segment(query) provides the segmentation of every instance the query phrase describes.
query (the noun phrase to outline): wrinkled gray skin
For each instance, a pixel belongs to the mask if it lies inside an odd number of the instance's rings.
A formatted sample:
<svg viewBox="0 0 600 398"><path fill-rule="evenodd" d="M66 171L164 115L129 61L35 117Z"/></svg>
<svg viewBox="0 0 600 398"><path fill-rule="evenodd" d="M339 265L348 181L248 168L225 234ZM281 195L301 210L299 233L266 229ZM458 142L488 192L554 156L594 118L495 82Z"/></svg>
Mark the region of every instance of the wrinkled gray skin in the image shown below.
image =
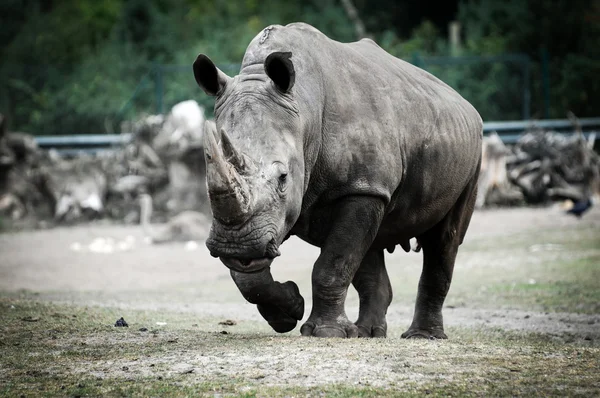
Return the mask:
<svg viewBox="0 0 600 398"><path fill-rule="evenodd" d="M416 237L423 251L424 259L413 322L403 337L445 338L441 309L450 285L457 250L465 235L474 207L481 154L482 122L476 110L450 87L424 71L391 56L369 39L345 44L333 41L309 25L297 23L284 26L270 26L257 35L248 47L238 76L228 78L202 53L194 63L195 79L207 94L216 96L215 125L207 122L206 139L207 183L214 219L207 245L212 255L220 258L231 270L232 277L246 299L255 304L276 331L290 331L302 317L304 302L294 282L275 283L269 269L281 243L292 234L322 249L312 272L313 310L301 329L301 335L327 337L382 337L387 334L386 313L393 295L384 262L384 248L391 252L397 244L410 251L409 239ZM359 319L353 323L345 315L344 303L350 283L358 290L360 301Z"/></svg>

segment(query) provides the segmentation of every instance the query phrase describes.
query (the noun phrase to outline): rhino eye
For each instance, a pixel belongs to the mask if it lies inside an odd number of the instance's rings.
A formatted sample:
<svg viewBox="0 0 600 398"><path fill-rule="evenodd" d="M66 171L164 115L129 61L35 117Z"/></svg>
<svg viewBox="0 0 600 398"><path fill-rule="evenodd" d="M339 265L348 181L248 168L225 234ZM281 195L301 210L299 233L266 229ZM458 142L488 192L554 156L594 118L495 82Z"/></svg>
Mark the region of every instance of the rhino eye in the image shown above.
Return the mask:
<svg viewBox="0 0 600 398"><path fill-rule="evenodd" d="M281 192L285 191L287 187L288 169L282 162L276 161L272 164L275 168L273 173L275 178L276 175L277 181L277 189Z"/></svg>
<svg viewBox="0 0 600 398"><path fill-rule="evenodd" d="M285 173L281 173L278 178L278 188L277 186L278 191L282 194L287 190L287 176L288 176L287 172L283 172Z"/></svg>

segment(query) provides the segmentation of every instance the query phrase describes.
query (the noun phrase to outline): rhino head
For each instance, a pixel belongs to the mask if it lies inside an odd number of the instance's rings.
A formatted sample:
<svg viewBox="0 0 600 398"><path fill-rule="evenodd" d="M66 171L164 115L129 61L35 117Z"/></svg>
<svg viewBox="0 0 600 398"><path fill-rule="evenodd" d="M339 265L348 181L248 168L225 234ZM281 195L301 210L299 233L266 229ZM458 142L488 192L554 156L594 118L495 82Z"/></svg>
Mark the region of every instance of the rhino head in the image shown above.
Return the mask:
<svg viewBox="0 0 600 398"><path fill-rule="evenodd" d="M279 247L288 235L300 213L304 188L304 170L303 143L298 108L293 93L295 73L290 53L275 52L269 55L262 63L245 66L241 74L232 78L220 71L207 56L200 53L193 66L196 82L208 95L215 96L215 122L206 121L204 139L208 191L213 217L211 231L206 244L212 256L219 257L224 264L234 271L247 273L259 271L269 267L274 258L280 255Z"/></svg>

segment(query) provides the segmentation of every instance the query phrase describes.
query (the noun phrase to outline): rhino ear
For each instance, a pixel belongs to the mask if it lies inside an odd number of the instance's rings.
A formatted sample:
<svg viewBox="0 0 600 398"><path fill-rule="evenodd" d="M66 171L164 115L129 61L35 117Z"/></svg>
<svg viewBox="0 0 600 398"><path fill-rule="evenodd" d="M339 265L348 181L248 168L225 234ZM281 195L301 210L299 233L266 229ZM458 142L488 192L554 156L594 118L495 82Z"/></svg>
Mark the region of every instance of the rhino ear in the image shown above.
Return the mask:
<svg viewBox="0 0 600 398"><path fill-rule="evenodd" d="M274 83L278 89L285 93L289 92L293 86L295 81L295 71L294 66L291 60L292 54L291 52L273 52L266 59L264 65L266 73Z"/></svg>
<svg viewBox="0 0 600 398"><path fill-rule="evenodd" d="M196 59L193 65L193 69L196 82L203 89L205 93L211 96L217 95L222 92L231 78L217 68L213 62L211 61L209 57L203 54L199 54Z"/></svg>

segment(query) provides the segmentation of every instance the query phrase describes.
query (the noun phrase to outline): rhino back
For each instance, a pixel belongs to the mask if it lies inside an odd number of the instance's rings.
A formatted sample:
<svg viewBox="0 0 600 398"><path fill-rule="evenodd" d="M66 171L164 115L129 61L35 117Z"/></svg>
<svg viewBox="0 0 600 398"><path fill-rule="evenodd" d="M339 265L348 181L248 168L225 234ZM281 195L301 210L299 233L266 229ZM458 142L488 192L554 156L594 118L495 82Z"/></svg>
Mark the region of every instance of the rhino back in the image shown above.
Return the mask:
<svg viewBox="0 0 600 398"><path fill-rule="evenodd" d="M291 51L296 74L294 89L305 131L305 141L313 142L314 152L305 154L316 158L306 162L312 179L303 208L307 208L318 202L332 201L342 196L360 194L379 196L388 204L387 212L403 220L407 228L413 228L415 223L432 224L446 213L478 170L481 149L482 121L476 110L453 89L429 73L390 55L369 39L351 43L341 43L330 39L311 26L299 23L286 26L271 26L259 33L247 48L240 73L255 73L272 51Z"/></svg>

